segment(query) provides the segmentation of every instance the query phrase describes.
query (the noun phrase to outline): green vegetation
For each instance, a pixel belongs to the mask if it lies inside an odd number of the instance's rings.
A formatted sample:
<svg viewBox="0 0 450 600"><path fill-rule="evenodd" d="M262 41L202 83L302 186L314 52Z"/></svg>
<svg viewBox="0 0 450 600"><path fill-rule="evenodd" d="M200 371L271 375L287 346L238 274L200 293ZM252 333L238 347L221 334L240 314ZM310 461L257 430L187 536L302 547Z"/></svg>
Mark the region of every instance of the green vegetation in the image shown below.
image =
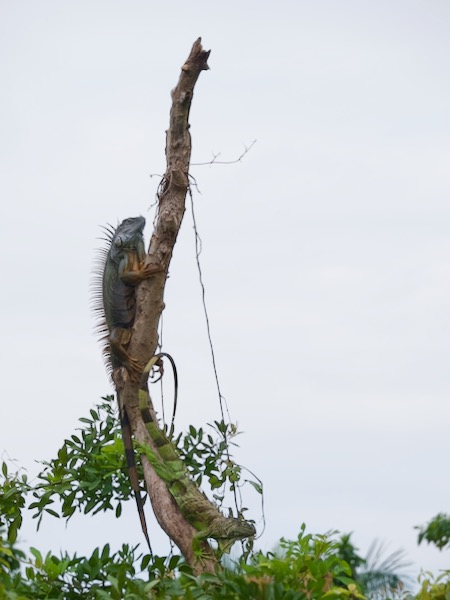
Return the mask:
<svg viewBox="0 0 450 600"><path fill-rule="evenodd" d="M438 549L450 548L450 516L442 513L440 513L430 521L430 522L423 526L415 527L419 530L418 539L419 544L423 541L436 545Z"/></svg>
<svg viewBox="0 0 450 600"><path fill-rule="evenodd" d="M26 553L17 547L17 537L25 510L30 510L41 526L44 514L69 520L76 511L95 514L101 511L114 511L117 518L121 515L122 505L131 495L118 422L108 397L90 413L90 418L82 418L80 430L64 442L55 459L45 463L33 486L22 473L12 472L6 463L2 464L0 479L0 600L44 599L53 600L90 599L100 600L175 599L180 598L204 600L219 598L229 599L294 600L356 600L403 597L408 600L413 598L404 589L403 556L397 552L381 560L381 547L375 545L367 557L361 557L348 535L338 536L337 532L320 535L309 534L303 524L295 540L281 540L276 552L256 552L250 542L242 547L242 556L233 563L229 558L216 573L194 574L180 556L160 557L142 553L139 548L125 545L114 553L108 544L85 557L63 553L57 555L50 552L44 555L33 547ZM243 468L235 463L229 453L229 440L238 434L233 427L216 422L208 434L201 428L190 427L188 433L174 440L193 479L208 484L210 492L223 508L225 499L247 484L262 494L262 483L253 475L250 481L243 479ZM450 571L435 578L430 574L423 575L417 600L450 600ZM440 529L438 538L442 547L449 543ZM432 540L420 531L423 539Z"/></svg>
<svg viewBox="0 0 450 600"><path fill-rule="evenodd" d="M207 599L222 598L232 599L248 598L301 600L305 599L326 598L330 600L364 598L357 584L351 579L349 566L336 555L337 542L329 536L313 536L305 533L303 528L296 541L280 541L284 554L282 558L270 553L254 553L248 562L238 561L232 569L225 569L215 574L194 575L178 556L166 558L139 555L136 548L123 547L119 552L111 553L108 545L101 550L96 549L89 558L65 555L57 556L50 553L43 557L38 550L32 548L28 557L14 549L14 545L0 541L0 598L15 600L48 598L66 600L82 598L91 599L187 598Z"/></svg>

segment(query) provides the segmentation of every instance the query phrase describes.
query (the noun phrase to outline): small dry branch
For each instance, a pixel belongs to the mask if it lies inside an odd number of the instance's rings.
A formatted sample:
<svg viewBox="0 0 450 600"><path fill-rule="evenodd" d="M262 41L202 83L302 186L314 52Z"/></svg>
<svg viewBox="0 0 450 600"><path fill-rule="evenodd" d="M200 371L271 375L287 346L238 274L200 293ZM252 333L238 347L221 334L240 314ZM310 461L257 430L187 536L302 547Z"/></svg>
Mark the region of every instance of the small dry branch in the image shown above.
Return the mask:
<svg viewBox="0 0 450 600"><path fill-rule="evenodd" d="M222 164L226 165L235 164L242 161L243 157L250 151L255 144L257 140L256 139L251 142L249 146L244 145L244 150L239 157L235 159L227 161L219 160L217 159L221 156L221 152L217 153L218 154L213 153L213 158L209 161L197 163L191 163L191 166L203 166L215 164Z"/></svg>

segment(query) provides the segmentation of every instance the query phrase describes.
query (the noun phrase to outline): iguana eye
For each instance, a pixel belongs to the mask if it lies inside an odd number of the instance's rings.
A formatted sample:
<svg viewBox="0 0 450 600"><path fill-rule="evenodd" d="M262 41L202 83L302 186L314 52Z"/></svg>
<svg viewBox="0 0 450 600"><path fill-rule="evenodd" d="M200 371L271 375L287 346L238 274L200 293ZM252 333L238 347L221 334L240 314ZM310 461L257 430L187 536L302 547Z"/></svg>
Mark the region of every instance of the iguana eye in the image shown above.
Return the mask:
<svg viewBox="0 0 450 600"><path fill-rule="evenodd" d="M120 236L116 238L114 242L115 246L119 248L123 246L123 241L121 237Z"/></svg>

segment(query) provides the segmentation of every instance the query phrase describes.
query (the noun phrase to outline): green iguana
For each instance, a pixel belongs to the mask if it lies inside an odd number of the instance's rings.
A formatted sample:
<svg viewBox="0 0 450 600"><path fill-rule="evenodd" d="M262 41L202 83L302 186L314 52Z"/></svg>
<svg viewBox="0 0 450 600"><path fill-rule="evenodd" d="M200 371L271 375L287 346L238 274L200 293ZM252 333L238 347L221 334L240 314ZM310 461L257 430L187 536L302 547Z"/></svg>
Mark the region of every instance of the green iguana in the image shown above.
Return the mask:
<svg viewBox="0 0 450 600"><path fill-rule="evenodd" d="M136 305L135 288L143 280L162 270L159 265L144 266L145 251L143 237L144 217L125 219L116 229L107 229L109 246L102 253L98 277L98 288L94 297L96 301L95 309L100 312L101 320L98 328L103 340L106 363L111 375L116 368L125 367L131 379L137 381L159 363L162 356L168 356L174 368L173 359L164 353L159 354L151 359L144 369L136 358L130 356L127 350L134 322ZM198 531L197 539L214 538L225 552L237 540L256 535L254 526L242 519L226 518L208 499L191 479L187 470L171 441L161 430L151 415L147 382L146 378L139 391L139 404L143 420L150 436L159 452L141 444L137 445L139 452L147 458L159 476L165 483L185 519ZM130 424L124 407L120 407L123 438L130 479L138 508L142 529L151 550L133 451ZM177 386L177 375L174 367L175 390Z"/></svg>
<svg viewBox="0 0 450 600"><path fill-rule="evenodd" d="M98 288L95 296L96 304L95 309L101 313L101 321L98 327L99 333L103 335L104 351L107 366L110 372L121 366L125 367L131 379L138 381L145 365L139 365L138 360L129 355L126 348L130 341L132 327L134 323L136 306L135 289L139 283L162 270L161 266L153 264L145 265L144 260L146 256L143 235L145 220L142 216L126 219L115 229L111 227L106 229L108 246L101 251L98 273Z"/></svg>
<svg viewBox="0 0 450 600"><path fill-rule="evenodd" d="M176 449L171 441L159 427L153 418L150 408L150 403L146 382L139 391L139 407L147 430L157 449L157 453L144 444L135 444L141 454L145 455L159 476L166 484L171 494L185 519L198 531L196 538L200 540L210 538L215 539L223 552L228 552L235 541L254 536L256 532L254 525L242 519L231 517L225 517L220 511L205 495L191 478L185 465L179 456ZM156 364L158 357L154 356L145 367L144 373L149 373L152 367Z"/></svg>
<svg viewBox="0 0 450 600"><path fill-rule="evenodd" d="M142 373L144 365L140 365L137 359L129 355L127 350L135 317L136 305L135 288L142 281L163 270L159 265L144 265L145 249L143 235L145 219L141 216L125 219L115 230L113 227L105 228L107 235L107 247L101 251L98 264L96 281L94 283L94 310L99 313L99 324L97 328L101 338L106 365L111 376L114 370L121 366L125 367L131 379L137 381ZM123 440L131 485L134 493L142 529L150 550L151 548L140 489L132 442L132 437L128 416L124 408L119 406Z"/></svg>

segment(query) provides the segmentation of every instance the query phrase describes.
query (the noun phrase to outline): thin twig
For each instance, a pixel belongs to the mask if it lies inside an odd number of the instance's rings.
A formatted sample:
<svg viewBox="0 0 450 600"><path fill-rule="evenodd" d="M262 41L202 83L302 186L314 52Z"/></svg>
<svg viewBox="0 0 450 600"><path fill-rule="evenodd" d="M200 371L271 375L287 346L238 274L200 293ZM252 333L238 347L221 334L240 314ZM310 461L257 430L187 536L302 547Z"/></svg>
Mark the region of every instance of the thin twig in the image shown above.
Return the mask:
<svg viewBox="0 0 450 600"><path fill-rule="evenodd" d="M242 154L236 159L229 161L218 161L217 159L222 153L213 154L213 158L210 162L193 163L189 166L202 166L216 164L222 164L226 165L241 162L242 158L247 154L256 143L256 138L248 147L244 145L244 150Z"/></svg>

